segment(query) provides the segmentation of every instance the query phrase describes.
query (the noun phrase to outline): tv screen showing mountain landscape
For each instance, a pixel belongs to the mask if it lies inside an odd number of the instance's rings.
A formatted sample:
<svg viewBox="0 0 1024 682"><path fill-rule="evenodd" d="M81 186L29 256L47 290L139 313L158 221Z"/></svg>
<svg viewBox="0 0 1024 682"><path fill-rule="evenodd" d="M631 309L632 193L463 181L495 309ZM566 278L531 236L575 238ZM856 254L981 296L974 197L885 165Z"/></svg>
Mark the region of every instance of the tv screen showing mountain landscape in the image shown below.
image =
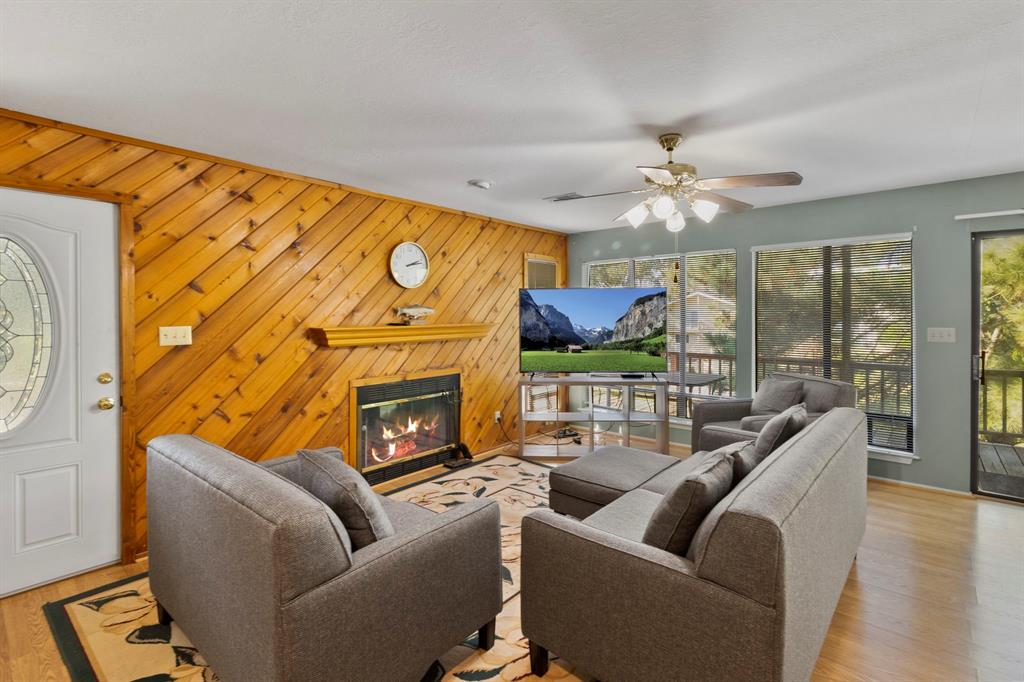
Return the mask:
<svg viewBox="0 0 1024 682"><path fill-rule="evenodd" d="M522 372L652 372L667 371L666 330L667 297L664 288L520 289L520 344Z"/></svg>

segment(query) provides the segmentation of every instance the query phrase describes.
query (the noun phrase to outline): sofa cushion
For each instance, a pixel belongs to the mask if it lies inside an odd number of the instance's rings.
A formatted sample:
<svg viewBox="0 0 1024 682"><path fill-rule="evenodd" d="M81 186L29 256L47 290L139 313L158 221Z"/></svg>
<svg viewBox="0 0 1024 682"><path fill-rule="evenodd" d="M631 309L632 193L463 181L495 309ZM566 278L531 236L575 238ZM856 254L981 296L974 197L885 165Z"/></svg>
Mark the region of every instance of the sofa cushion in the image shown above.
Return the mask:
<svg viewBox="0 0 1024 682"><path fill-rule="evenodd" d="M758 415L752 415L742 418L739 423L739 427L741 430L753 432L759 432L770 419L776 415L774 414L760 414Z"/></svg>
<svg viewBox="0 0 1024 682"><path fill-rule="evenodd" d="M807 423L807 416L805 407L802 403L788 408L768 421L758 434L755 444L756 456L762 460L791 437L803 429Z"/></svg>
<svg viewBox="0 0 1024 682"><path fill-rule="evenodd" d="M613 502L587 517L583 522L584 525L599 529L632 541L641 542L652 515L662 499L662 495L643 489L638 489L627 493Z"/></svg>
<svg viewBox="0 0 1024 682"><path fill-rule="evenodd" d="M417 526L435 517L438 513L413 503L378 495L377 497L394 529L396 534Z"/></svg>
<svg viewBox="0 0 1024 682"><path fill-rule="evenodd" d="M700 465L712 452L700 451L692 455L658 474L642 485L641 489L663 495L673 488Z"/></svg>
<svg viewBox="0 0 1024 682"><path fill-rule="evenodd" d="M685 555L695 533L705 517L715 505L729 493L732 481L732 463L720 454L706 459L674 488L664 495L652 514L642 538L643 542L679 555Z"/></svg>
<svg viewBox="0 0 1024 682"><path fill-rule="evenodd" d="M784 380L768 375L757 389L752 402L750 413L754 415L777 414L789 407L799 403L804 389L804 382L800 380Z"/></svg>
<svg viewBox="0 0 1024 682"><path fill-rule="evenodd" d="M318 450L299 450L298 456L302 473L303 482L307 484L309 492L327 504L341 520L348 532L353 548L357 550L378 540L395 534L394 528L380 500L361 474L347 464L339 457L340 451L335 448L325 448Z"/></svg>
<svg viewBox="0 0 1024 682"><path fill-rule="evenodd" d="M604 446L574 461L560 466L550 472L549 481L552 490L603 506L619 498L625 493L641 486L656 475L679 462L678 458L626 447Z"/></svg>

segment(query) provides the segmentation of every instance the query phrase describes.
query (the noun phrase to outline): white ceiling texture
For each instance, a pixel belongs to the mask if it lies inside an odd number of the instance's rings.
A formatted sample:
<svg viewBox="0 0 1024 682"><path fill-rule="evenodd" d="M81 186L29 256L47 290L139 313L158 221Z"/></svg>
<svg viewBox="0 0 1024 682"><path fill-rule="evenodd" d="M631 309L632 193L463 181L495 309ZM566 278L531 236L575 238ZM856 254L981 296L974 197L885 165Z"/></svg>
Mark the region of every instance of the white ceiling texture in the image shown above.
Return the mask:
<svg viewBox="0 0 1024 682"><path fill-rule="evenodd" d="M599 193L642 186L634 165L664 162L656 135L676 130L686 137L675 159L695 164L703 177L794 170L806 177L803 186L723 192L761 207L1024 169L1024 3L1017 0L756 2L563 1L203 2L0 1L0 106L458 209L570 232L605 228L635 200L627 196L552 204L541 198L566 192ZM495 182L488 192L466 185L472 177Z"/></svg>

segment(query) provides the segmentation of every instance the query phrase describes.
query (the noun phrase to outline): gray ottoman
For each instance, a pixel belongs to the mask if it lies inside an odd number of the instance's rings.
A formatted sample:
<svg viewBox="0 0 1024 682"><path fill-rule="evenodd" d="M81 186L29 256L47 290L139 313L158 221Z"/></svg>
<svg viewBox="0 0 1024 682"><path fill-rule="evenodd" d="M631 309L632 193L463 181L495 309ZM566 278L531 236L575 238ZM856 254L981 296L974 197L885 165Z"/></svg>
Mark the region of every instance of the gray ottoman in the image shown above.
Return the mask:
<svg viewBox="0 0 1024 682"><path fill-rule="evenodd" d="M640 487L663 472L681 462L678 458L636 449L617 446L602 446L590 454L556 468L549 474L550 490L549 508L559 513L582 519L630 491Z"/></svg>

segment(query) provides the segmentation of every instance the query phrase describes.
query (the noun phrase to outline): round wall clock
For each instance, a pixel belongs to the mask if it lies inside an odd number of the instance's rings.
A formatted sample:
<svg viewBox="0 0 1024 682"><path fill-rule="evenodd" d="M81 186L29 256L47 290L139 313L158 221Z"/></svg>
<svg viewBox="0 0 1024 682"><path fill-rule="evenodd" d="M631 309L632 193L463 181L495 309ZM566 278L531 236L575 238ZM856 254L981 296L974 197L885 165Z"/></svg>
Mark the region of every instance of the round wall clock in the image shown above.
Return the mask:
<svg viewBox="0 0 1024 682"><path fill-rule="evenodd" d="M422 247L414 242L403 242L394 248L390 257L390 270L393 277L398 284L406 288L416 288L420 286L426 281L429 271L429 261L426 253Z"/></svg>

